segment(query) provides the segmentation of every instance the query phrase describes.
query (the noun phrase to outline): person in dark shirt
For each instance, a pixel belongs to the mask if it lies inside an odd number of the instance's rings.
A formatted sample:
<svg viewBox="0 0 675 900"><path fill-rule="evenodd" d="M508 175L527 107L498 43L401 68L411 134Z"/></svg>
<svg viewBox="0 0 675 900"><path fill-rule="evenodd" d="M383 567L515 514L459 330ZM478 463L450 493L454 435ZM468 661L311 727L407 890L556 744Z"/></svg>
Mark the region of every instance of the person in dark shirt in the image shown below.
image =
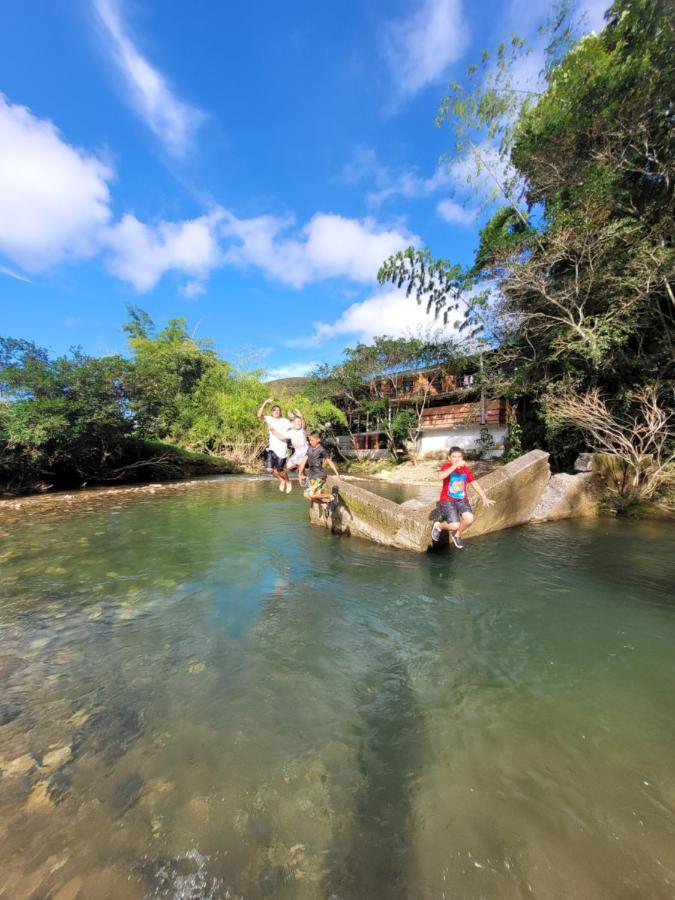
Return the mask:
<svg viewBox="0 0 675 900"><path fill-rule="evenodd" d="M301 484L305 485L304 495L311 503L319 503L320 512L324 512L327 518L333 512L338 502L336 487L331 495L323 491L327 475L324 466L324 462L332 469L338 481L340 478L339 473L334 463L321 443L319 432L313 431L308 436L309 447L306 456L299 464L299 477Z"/></svg>
<svg viewBox="0 0 675 900"><path fill-rule="evenodd" d="M471 471L465 464L463 451L458 447L452 447L449 452L449 460L440 467L439 476L443 481L439 502L442 521L435 522L432 528L432 540L437 542L443 529L449 531L451 539L458 549L463 549L462 533L474 522L474 516L467 494L467 488L470 483L485 507L491 507L496 502L488 498Z"/></svg>

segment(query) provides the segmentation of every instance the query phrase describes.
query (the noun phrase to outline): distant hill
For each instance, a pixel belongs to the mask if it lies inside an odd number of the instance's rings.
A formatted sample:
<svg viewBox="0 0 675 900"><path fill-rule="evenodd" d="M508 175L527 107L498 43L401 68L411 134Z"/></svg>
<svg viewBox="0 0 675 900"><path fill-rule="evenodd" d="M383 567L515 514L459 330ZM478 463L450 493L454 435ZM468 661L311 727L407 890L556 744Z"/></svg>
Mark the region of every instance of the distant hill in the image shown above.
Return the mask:
<svg viewBox="0 0 675 900"><path fill-rule="evenodd" d="M270 388L272 393L280 394L301 392L310 379L307 377L290 377L286 378L276 379L265 382L266 386Z"/></svg>

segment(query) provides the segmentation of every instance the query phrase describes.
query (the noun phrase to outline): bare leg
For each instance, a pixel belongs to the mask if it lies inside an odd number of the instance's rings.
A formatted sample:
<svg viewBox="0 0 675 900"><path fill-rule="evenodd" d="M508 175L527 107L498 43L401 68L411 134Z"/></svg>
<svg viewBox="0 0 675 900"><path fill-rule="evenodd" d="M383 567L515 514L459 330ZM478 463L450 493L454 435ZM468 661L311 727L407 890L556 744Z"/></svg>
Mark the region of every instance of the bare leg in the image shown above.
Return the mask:
<svg viewBox="0 0 675 900"><path fill-rule="evenodd" d="M457 533L460 538L465 530L472 524L474 520L474 516L472 513L464 512L461 517L461 521L457 527Z"/></svg>

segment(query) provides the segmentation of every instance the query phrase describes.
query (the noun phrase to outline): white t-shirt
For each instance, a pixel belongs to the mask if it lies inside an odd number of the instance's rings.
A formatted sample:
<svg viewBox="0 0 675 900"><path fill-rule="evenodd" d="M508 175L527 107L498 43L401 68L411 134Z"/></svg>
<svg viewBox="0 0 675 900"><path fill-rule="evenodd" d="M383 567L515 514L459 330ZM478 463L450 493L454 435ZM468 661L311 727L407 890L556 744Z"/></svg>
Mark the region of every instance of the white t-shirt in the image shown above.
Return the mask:
<svg viewBox="0 0 675 900"><path fill-rule="evenodd" d="M289 437L294 450L297 451L306 448L308 445L307 431L303 428L295 428L291 427L289 433Z"/></svg>
<svg viewBox="0 0 675 900"><path fill-rule="evenodd" d="M286 439L282 440L270 431L269 436L268 448L274 452L281 460L286 458L288 449ZM278 432L287 436L290 429L290 421L284 417L274 418L276 417L265 415L264 420L268 426Z"/></svg>

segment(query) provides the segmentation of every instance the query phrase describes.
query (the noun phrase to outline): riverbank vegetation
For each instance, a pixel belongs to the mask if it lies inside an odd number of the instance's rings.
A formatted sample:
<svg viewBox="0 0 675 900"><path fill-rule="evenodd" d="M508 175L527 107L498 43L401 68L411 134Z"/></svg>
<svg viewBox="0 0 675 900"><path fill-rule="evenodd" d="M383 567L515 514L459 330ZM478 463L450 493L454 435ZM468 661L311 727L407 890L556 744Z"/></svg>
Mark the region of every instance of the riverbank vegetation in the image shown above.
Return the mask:
<svg viewBox="0 0 675 900"><path fill-rule="evenodd" d="M89 356L76 349L56 359L28 340L0 338L0 490L8 494L95 484L164 479L232 472L255 466L266 443L266 430L255 414L269 390L258 371L239 371L219 356L210 340L196 340L182 319L172 320L160 331L142 310L132 309L125 327L130 355ZM342 412L326 400L317 401L300 393L285 393L277 399L289 408L300 407L312 427L345 421Z"/></svg>
<svg viewBox="0 0 675 900"><path fill-rule="evenodd" d="M496 186L488 201L502 201L483 229L473 264L466 267L412 247L389 258L379 271L380 282L402 286L435 315L456 323L468 346L489 351L483 377L484 390L509 397L525 411L521 437L523 449L543 446L564 469L581 448L616 453L633 473L615 492L618 509L673 488L673 400L673 334L675 322L675 250L672 231L675 208L675 65L672 51L675 35L671 5L665 0L616 0L608 10L605 30L577 39L563 11L549 26L539 86L519 81L530 51L517 37L470 68L464 82L452 84L440 107L436 124L451 129L450 159L461 160L472 184Z"/></svg>

